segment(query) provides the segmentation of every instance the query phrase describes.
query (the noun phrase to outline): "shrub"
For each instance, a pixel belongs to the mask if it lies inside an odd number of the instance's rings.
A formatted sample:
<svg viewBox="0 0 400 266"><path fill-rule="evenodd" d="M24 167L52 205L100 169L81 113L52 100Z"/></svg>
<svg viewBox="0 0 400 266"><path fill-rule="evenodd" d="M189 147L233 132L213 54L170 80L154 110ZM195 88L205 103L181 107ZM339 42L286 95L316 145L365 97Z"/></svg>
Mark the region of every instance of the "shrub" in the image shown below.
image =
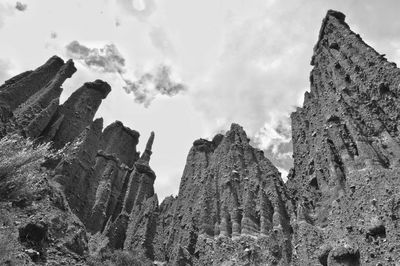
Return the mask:
<svg viewBox="0 0 400 266"><path fill-rule="evenodd" d="M41 144L37 144L31 140L18 135L9 135L0 140L0 200L5 200L12 201L22 197L25 199L33 197L42 187L44 180L47 175L47 170L41 166L46 160L59 156L61 152L55 152L50 149L50 143Z"/></svg>

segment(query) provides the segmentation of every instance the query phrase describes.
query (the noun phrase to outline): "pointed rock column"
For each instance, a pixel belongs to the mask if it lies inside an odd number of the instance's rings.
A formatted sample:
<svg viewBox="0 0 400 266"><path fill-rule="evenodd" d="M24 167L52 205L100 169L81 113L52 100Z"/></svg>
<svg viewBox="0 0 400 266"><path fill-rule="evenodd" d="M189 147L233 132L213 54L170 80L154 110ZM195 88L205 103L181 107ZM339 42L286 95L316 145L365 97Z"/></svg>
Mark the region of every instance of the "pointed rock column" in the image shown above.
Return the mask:
<svg viewBox="0 0 400 266"><path fill-rule="evenodd" d="M83 131L70 147L70 149L65 151L65 156L56 168L56 177L53 179L62 185L70 207L73 212L85 223L85 218L91 207L89 204L93 201L92 197L97 187L97 180L93 174L93 170L92 168L95 162L95 158L99 145L100 138L103 125L103 119L100 118L95 120L92 124Z"/></svg>
<svg viewBox="0 0 400 266"><path fill-rule="evenodd" d="M67 78L69 78L77 71L72 60L68 60L60 69L52 80L43 88L30 97L29 99L17 108L14 112L16 123L18 128L22 128L25 135L34 138L38 137L45 128L46 128L59 107L59 100L62 90L61 86Z"/></svg>
<svg viewBox="0 0 400 266"><path fill-rule="evenodd" d="M117 121L107 127L102 134L101 146L102 150L99 151L94 168L94 174L98 179L98 184L95 196L95 200L88 204L93 207L87 219L87 227L92 232L102 232L108 227L121 212L124 198L128 194L127 189L130 187L132 167L138 156L136 149L139 137L139 133L126 127L121 122Z"/></svg>
<svg viewBox="0 0 400 266"><path fill-rule="evenodd" d="M54 120L54 123L47 129L50 131L55 122L62 116L64 116L64 118L58 127L58 129L53 139L55 147L59 148L69 142L73 141L83 130L87 126L91 123L97 110L101 103L106 97L111 90L110 84L100 80L95 81L86 83L69 97L65 103L61 106L60 110Z"/></svg>
<svg viewBox="0 0 400 266"><path fill-rule="evenodd" d="M120 248L124 247L128 248L134 246L140 246L136 239L136 233L131 230L129 232L128 228L134 228L140 226L138 223L142 223L144 219L148 219L148 217L137 217L145 214L141 210L144 205L143 205L149 198L154 196L157 201L157 198L154 193L154 181L156 177L149 165L149 161L152 153L152 147L154 140L154 132L152 132L147 143L145 150L139 160L135 163L134 168L129 178L128 186L122 204L122 209L120 212L117 208L118 214L115 220L106 227L106 234L109 238L109 246L113 248ZM149 223L154 224L154 228L149 228L154 236L155 232L155 220L146 222ZM157 209L152 208L152 211L156 211ZM148 229L142 229L146 231Z"/></svg>
<svg viewBox="0 0 400 266"><path fill-rule="evenodd" d="M0 103L7 105L10 111L14 111L19 105L23 103L27 100L34 94L43 88L55 77L57 73L64 64L64 61L60 58L56 56L52 56L45 64L38 68L33 71L25 72L10 80L6 81L6 83L0 87Z"/></svg>

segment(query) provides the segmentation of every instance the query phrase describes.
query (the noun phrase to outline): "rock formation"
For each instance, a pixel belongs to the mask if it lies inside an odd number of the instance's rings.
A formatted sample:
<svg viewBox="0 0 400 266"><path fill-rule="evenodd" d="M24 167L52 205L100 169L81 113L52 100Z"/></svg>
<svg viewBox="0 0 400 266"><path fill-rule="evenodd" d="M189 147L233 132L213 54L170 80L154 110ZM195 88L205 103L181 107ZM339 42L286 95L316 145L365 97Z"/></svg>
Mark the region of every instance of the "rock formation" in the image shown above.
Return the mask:
<svg viewBox="0 0 400 266"><path fill-rule="evenodd" d="M290 215L292 208L285 187L278 171L264 155L262 151L254 148L249 143L249 139L240 125L232 124L231 129L224 135L216 135L212 141L201 139L195 141L189 153L180 186L179 193L176 199L169 199L160 208L160 220L158 224L155 246L157 260L168 261L173 265L219 265L225 263L259 263L268 261L278 263L289 264L291 257L291 238Z"/></svg>
<svg viewBox="0 0 400 266"><path fill-rule="evenodd" d="M100 80L86 83L72 94L61 106L58 100L62 92L62 84L66 79L71 77L76 70L71 59L65 63L62 59L54 56L36 70L25 72L7 81L0 87L1 119L0 127L2 136L15 133L34 139L40 143L51 141L53 149L62 149L62 159L49 159L45 164L49 171L50 182L56 182L54 190L61 192L63 203L51 205L52 214L64 211L63 215L54 217L58 221L65 220L66 226L75 219L79 221L79 226L86 229L79 229L78 243L66 248L82 257L87 251L87 242L86 232L102 234L110 239L108 246L112 249L123 247L129 223L141 225L141 215L147 217L145 211L147 202L153 201L157 209L158 203L153 186L156 175L149 166L154 133L150 137L145 150L141 156L136 147L139 141L139 133L126 127L119 121L114 122L103 130L103 122L102 118L92 121L102 101L112 89L107 83ZM31 222L26 225L30 228L22 228L23 234L38 227L43 227L43 234L47 236L48 229L54 224L52 220L46 223ZM41 262L48 260L48 248L37 246L29 255ZM133 240L129 243L135 245L140 242ZM20 242L29 241L23 236ZM76 217L66 219L65 216Z"/></svg>
<svg viewBox="0 0 400 266"><path fill-rule="evenodd" d="M89 257L88 243L94 239L103 239L94 243L96 250L124 250L169 265L393 265L400 260L400 183L400 152L399 117L400 69L362 41L361 37L350 30L342 13L330 10L324 19L311 62L313 66L310 76L311 90L305 93L303 106L292 113L292 126L294 166L285 185L278 171L261 151L251 146L249 139L241 126L234 124L224 135L218 134L212 140L200 139L195 141L189 153L177 197L167 197L160 205L154 190L156 175L150 166L154 136L152 132L142 153L138 152L139 133L117 121L103 129L102 118L93 120L102 101L111 92L111 86L100 80L86 83L72 94L63 104L59 103L63 82L76 72L73 62L53 57L36 70L28 71L6 81L0 88L0 133L2 141L14 134L32 139L30 152L49 146L58 151L55 155L41 158L30 174L21 166L32 163L29 159L17 160L14 173L2 150L0 164L0 219L0 260L5 244L18 263L47 263L51 265L85 265ZM13 182L11 173L19 177L29 175L22 183ZM16 186L33 193L16 194Z"/></svg>
<svg viewBox="0 0 400 266"><path fill-rule="evenodd" d="M314 67L310 75L311 90L304 95L304 106L292 114L292 133L294 153L294 168L291 172L287 185L296 204L297 214L293 238L294 253L293 262L297 265L307 264L338 265L391 265L400 258L397 210L400 185L398 180L400 155L398 119L400 115L399 100L400 71L395 64L387 61L385 57L363 42L360 36L352 32L345 22L345 14L329 10L323 22L311 62Z"/></svg>

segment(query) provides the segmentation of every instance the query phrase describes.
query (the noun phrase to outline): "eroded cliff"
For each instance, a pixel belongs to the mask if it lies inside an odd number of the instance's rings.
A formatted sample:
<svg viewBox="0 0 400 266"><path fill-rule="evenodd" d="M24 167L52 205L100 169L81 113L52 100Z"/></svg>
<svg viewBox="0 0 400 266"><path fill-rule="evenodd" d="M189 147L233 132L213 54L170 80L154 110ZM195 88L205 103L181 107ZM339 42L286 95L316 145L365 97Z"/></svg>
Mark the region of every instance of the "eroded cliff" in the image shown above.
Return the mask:
<svg viewBox="0 0 400 266"><path fill-rule="evenodd" d="M391 265L400 259L398 226L399 164L400 153L398 119L400 114L399 103L400 70L372 48L363 42L360 36L352 32L345 22L345 15L335 11L329 11L324 19L311 63L314 67L310 75L311 90L304 95L304 106L292 114L292 133L294 153L294 168L291 172L287 185L296 204L297 211L293 239L295 264L346 265Z"/></svg>
<svg viewBox="0 0 400 266"><path fill-rule="evenodd" d="M330 10L324 19L311 61L310 92L305 93L303 106L292 113L292 129L294 166L285 185L278 171L259 149L254 148L242 127L234 123L225 134L218 134L212 140L200 139L195 141L189 152L177 196L167 197L160 205L154 190L156 175L149 165L155 136L152 132L142 153L138 152L139 133L117 121L103 129L103 119L94 119L97 109L112 89L106 82L99 80L83 84L63 104L59 103L63 82L77 71L72 60L66 62L55 56L35 70L25 72L6 81L0 88L0 193L0 247L1 263L64 265L87 265L91 254L122 249L129 254L143 254L142 265L149 264L147 259L165 265L393 265L400 260L400 189L399 178L400 140L398 123L399 117L400 69L362 41L361 37L350 30L342 13Z"/></svg>
<svg viewBox="0 0 400 266"><path fill-rule="evenodd" d="M22 258L18 263L26 263L24 255L28 254L34 262L54 263L58 260L68 264L83 263L88 253L88 241L91 234L99 234L108 239L101 248L121 249L125 240L132 213L136 213L134 218L140 217L141 205L151 198L158 204L157 197L154 193L153 184L156 176L149 165L154 134L153 132L141 157L135 146L139 143L139 133L124 126L121 122L117 121L103 129L103 119L93 119L102 101L112 89L106 82L99 80L88 82L74 92L63 104L59 103L63 82L77 71L71 59L65 63L62 59L54 56L38 69L25 72L7 81L0 87L1 113L2 121L0 125L3 141L15 134L31 138L35 141L29 145L50 147L48 152L55 150L58 154L51 156L44 155L40 160L43 170L43 184L36 184L30 189L45 193L37 199L21 194L15 201L28 203L14 204L17 209L9 208L1 215L1 219L13 212L27 213L34 204L39 210L38 215L24 217L20 222L4 230L16 239L20 239L19 244L23 247L25 242L38 243L33 245L26 245L31 248L20 254L16 249L14 255ZM28 225L30 234L41 234L40 239L36 240L20 238ZM10 199L13 189L8 189L2 198L5 205ZM7 179L3 176L0 180L1 185L7 188ZM66 249L60 250L59 241ZM29 163L29 159L25 159L22 164ZM51 230L60 232L50 234ZM8 167L5 162L2 169ZM59 226L65 226L65 230Z"/></svg>

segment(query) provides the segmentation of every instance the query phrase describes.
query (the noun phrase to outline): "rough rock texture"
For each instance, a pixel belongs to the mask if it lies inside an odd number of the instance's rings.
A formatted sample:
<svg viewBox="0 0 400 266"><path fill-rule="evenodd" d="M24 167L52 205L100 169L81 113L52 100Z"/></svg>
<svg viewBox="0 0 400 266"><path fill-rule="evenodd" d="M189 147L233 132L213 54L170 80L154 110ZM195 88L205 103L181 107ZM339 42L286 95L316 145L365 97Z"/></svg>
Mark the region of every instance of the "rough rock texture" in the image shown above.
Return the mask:
<svg viewBox="0 0 400 266"><path fill-rule="evenodd" d="M148 242L152 242L152 237L148 237L147 228L154 233L158 203L153 186L156 177L149 164L154 136L152 132L142 156L136 149L139 139L139 133L126 127L119 121L114 122L103 130L103 122L102 118L92 121L102 101L109 93L111 89L107 83L100 80L86 83L72 94L63 104L59 106L59 98L62 92L62 83L73 75L76 69L72 60L66 62L55 56L50 59L41 67L33 71L27 71L7 81L0 88L0 114L2 119L0 126L2 136L16 133L36 140L38 144L51 141L53 148L62 149L62 159L49 158L44 165L47 177L45 184L51 202L54 193L58 197L54 203L44 201L43 197L34 203L41 208L37 215L42 215L43 219L37 219L33 216L23 220L28 224L19 230L19 236L16 247L26 247L25 253L35 262L48 263L52 260L51 253L56 243L49 237L60 238L56 249L63 248L55 258L67 257L61 261L70 265L84 263L88 250L88 233L102 234L109 238L108 247L112 249L124 247L125 237L129 236L130 249L144 249ZM18 212L0 200L5 207L4 217ZM29 212L25 205L21 213ZM146 232L142 239L141 232ZM154 218L148 219L149 215Z"/></svg>
<svg viewBox="0 0 400 266"><path fill-rule="evenodd" d="M282 180L278 171L264 156L263 152L254 148L249 145L249 140L240 125L233 124L225 136L217 134L211 142L203 139L195 141L189 153L180 186L179 194L175 200L170 198L160 206L160 219L155 244L156 259L160 261L168 261L173 265L220 265L224 263L250 264L272 262L286 265L290 263L291 257L291 231L289 214L291 209Z"/></svg>
<svg viewBox="0 0 400 266"><path fill-rule="evenodd" d="M71 77L76 70L71 60L65 63L62 59L55 56L47 61L44 65L33 71L28 71L6 81L4 85L0 86L0 115L2 120L0 126L2 137L8 132L19 131L27 136L37 138L48 124L58 108L58 99L62 91L61 85L66 79Z"/></svg>
<svg viewBox="0 0 400 266"><path fill-rule="evenodd" d="M101 102L108 94L111 90L110 86L107 83L100 80L86 83L80 88L74 92L60 108L53 120L55 122L62 117L62 121L57 125L57 130L51 134L51 138L54 142L56 147L60 148L69 142L71 142L91 123L98 108ZM54 127L50 124L48 132Z"/></svg>
<svg viewBox="0 0 400 266"><path fill-rule="evenodd" d="M5 108L10 112L12 112L19 106L29 99L33 95L43 88L57 76L57 72L64 66L64 62L61 58L54 56L48 60L45 64L33 71L28 71L21 74L11 79L6 81L0 88L0 98L2 113L2 118L6 114L3 112Z"/></svg>
<svg viewBox="0 0 400 266"><path fill-rule="evenodd" d="M63 155L40 158L45 162L36 166L36 183L22 182L13 184L11 173L30 176L21 166L32 162L17 159L16 172L9 172L12 167L3 162L8 160L1 150L0 175L0 214L0 263L12 265L1 257L7 249L18 265L86 265L91 240L97 250L118 249L143 255L161 265L397 265L400 260L400 160L399 110L400 70L363 42L361 38L350 30L342 13L329 10L322 25L311 63L314 67L310 76L311 90L305 94L304 106L292 114L292 124L294 168L290 171L288 182L284 184L277 170L261 151L251 146L245 131L234 123L225 135L218 134L210 141L203 139L196 140L189 153L177 197L167 197L160 205L154 190L155 173L149 165L154 137L153 131L142 154L137 151L139 133L116 121L103 130L103 119L93 119L98 108L111 89L107 83L99 80L86 83L69 97L64 104L58 105L63 82L76 71L73 62L53 57L36 70L28 71L8 80L0 88L0 135L8 137L14 133L34 139L33 146L49 142ZM11 195L17 186L32 194Z"/></svg>
<svg viewBox="0 0 400 266"><path fill-rule="evenodd" d="M387 61L384 56L378 53L362 41L361 37L350 30L342 13L329 10L322 25L311 63L314 67L310 76L311 90L305 94L303 107L292 114L292 129L294 153L294 168L291 172L287 185L296 203L297 213L297 220L293 225L294 229L293 242L293 262L297 265L313 264L332 265L392 265L400 260L399 209L400 184L399 179L400 140L398 123L400 115L399 103L400 71L395 64Z"/></svg>

